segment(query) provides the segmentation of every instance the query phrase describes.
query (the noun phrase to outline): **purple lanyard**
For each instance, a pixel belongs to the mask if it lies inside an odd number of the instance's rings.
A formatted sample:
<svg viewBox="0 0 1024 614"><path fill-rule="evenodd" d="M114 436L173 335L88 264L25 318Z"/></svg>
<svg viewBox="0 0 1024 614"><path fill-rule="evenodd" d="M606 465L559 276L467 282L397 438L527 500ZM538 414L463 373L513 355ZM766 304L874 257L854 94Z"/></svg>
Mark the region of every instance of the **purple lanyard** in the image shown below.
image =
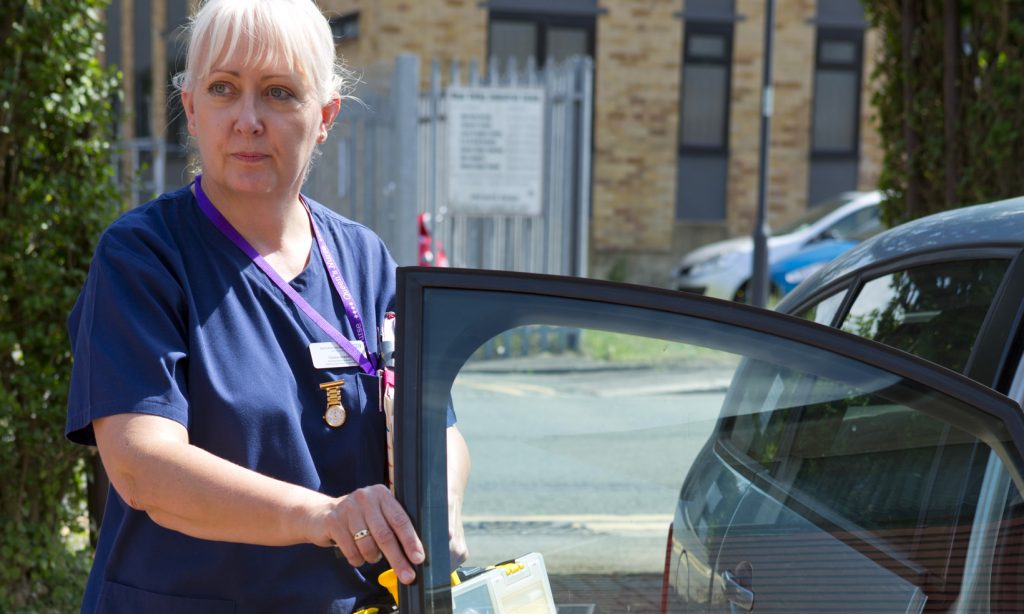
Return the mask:
<svg viewBox="0 0 1024 614"><path fill-rule="evenodd" d="M318 230L305 200L300 198L309 218L311 228L334 287L341 300L348 319L353 328L358 339L363 342L367 355L362 353L303 298L279 275L217 209L210 201L201 188L201 174L194 179L198 204L203 212L225 237L229 239L251 259L281 290L341 348L353 359L357 361L363 371L370 375L377 375L377 370L368 355L369 351L364 328L357 306L347 286L333 257Z"/></svg>

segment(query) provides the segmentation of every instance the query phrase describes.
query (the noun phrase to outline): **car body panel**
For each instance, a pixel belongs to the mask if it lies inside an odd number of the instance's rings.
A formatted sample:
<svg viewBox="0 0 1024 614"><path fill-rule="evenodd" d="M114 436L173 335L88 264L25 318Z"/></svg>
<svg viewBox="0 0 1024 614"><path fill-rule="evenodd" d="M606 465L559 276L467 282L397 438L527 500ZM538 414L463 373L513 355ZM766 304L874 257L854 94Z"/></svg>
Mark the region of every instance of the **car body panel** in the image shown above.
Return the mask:
<svg viewBox="0 0 1024 614"><path fill-rule="evenodd" d="M926 600L920 588L909 580L877 561L878 555L869 554L813 523L758 487L750 486L727 529L717 560L714 579L723 584L725 574L745 563L752 569L754 601L758 612L798 613L820 611L823 596L828 595L828 601L855 605L858 612L921 612ZM709 612L733 612L722 588L716 587L719 598L712 603Z"/></svg>
<svg viewBox="0 0 1024 614"><path fill-rule="evenodd" d="M428 553L447 550L444 444L445 409L452 383L465 362L480 344L512 326L540 323L626 331L658 338L680 338L737 353L783 368L818 374L835 360L836 377L864 390L915 390L933 399L915 411L941 411L937 419L951 419L992 444L1018 485L1022 484L1020 450L1024 448L1024 422L1019 405L974 381L899 351L819 325L748 306L662 290L575 278L465 270L399 269L399 354L396 408L396 493L420 531ZM677 509L670 564L670 578L685 579L685 588L674 585L669 600L683 600L689 609L727 607L725 581L737 568L727 559L737 551L728 544L732 522L763 503L764 494L772 495L771 482L761 478L756 466L740 479L735 479L736 465L717 471L736 484L724 498L729 501L703 537L694 531L702 515L682 501ZM916 584L907 572L877 562L878 547L822 529L822 514L810 514L811 523L836 561L886 585L887 604L903 604L914 612ZM447 566L430 556L420 571L423 582L399 590L404 612L448 612L451 607ZM784 570L801 578L813 572L813 560ZM754 579L775 575L770 562L756 565ZM727 395L763 393L752 386L732 387ZM762 593L757 611L774 611L768 593ZM764 380L771 404L778 400L771 378ZM683 486L682 493L699 493L702 487ZM785 526L804 528L811 526L794 519ZM691 472L686 484L692 486L701 472ZM710 441L703 454L716 453ZM743 526L737 526L733 538L742 536ZM799 385L800 376L787 380Z"/></svg>
<svg viewBox="0 0 1024 614"><path fill-rule="evenodd" d="M815 271L856 245L857 241L829 239L814 243L779 261L772 265L770 269L770 277L773 287L778 289L782 294L788 293Z"/></svg>

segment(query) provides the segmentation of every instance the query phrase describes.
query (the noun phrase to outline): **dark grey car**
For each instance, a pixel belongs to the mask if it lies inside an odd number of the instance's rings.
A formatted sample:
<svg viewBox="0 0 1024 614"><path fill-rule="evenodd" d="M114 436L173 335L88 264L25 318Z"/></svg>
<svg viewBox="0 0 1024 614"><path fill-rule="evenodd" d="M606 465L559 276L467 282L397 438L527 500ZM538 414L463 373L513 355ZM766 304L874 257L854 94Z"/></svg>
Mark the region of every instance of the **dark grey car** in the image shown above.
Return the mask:
<svg viewBox="0 0 1024 614"><path fill-rule="evenodd" d="M556 602L564 611L773 612L971 612L1024 610L1024 519L1024 418L1022 414L1021 309L1024 299L1024 200L943 214L889 231L857 247L790 294L780 308L797 317L702 297L599 281L483 271L406 269L399 274L399 352L396 422L396 489L422 535L429 555L416 584L400 591L402 612L451 612L444 454L446 406L452 397L475 463L464 510L471 556L494 562L533 551L543 553ZM485 359L497 343L505 353L522 355L499 366ZM551 349L551 339L568 340L569 353Z"/></svg>
<svg viewBox="0 0 1024 614"><path fill-rule="evenodd" d="M673 582L671 611L715 611L754 607L755 611L1018 612L1024 610L1021 503L1019 478L986 438L948 422L865 400L858 408L793 404L799 409L755 415L730 415L729 407L683 487L675 525L673 574L700 578L696 585ZM1021 308L1024 303L1024 199L951 211L898 227L852 250L805 282L778 305L779 310L887 344L959 372L1020 401L1024 379L1021 366ZM714 511L724 517L711 538L699 539L694 520L709 512L708 497L717 499L724 493Z"/></svg>

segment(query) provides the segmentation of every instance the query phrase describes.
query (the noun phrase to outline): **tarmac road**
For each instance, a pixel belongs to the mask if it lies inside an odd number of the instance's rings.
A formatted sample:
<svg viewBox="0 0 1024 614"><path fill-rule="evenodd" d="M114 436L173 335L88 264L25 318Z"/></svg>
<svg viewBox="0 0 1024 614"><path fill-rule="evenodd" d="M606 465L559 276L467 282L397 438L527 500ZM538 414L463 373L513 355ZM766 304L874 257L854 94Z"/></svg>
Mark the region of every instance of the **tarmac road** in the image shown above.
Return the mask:
<svg viewBox="0 0 1024 614"><path fill-rule="evenodd" d="M592 589L617 577L660 577L663 568L667 534L681 486L692 460L707 440L732 373L730 369L603 369L559 364L557 368L539 369L531 362L532 373L496 364L490 368L470 367L460 375L452 392L460 427L471 449L473 468L464 510L471 565L485 566L529 552L541 552L550 576L565 579L570 594L580 593L572 578L588 577Z"/></svg>

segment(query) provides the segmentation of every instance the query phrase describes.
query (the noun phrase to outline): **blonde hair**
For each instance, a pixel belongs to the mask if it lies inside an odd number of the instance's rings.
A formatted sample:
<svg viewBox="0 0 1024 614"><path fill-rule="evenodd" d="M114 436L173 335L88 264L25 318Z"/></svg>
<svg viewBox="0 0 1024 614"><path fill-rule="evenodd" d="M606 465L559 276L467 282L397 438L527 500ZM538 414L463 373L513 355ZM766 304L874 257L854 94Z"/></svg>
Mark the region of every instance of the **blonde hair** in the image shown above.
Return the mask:
<svg viewBox="0 0 1024 614"><path fill-rule="evenodd" d="M242 49L248 65L261 68L282 62L288 65L291 71L301 76L312 89L319 104L323 105L335 98L346 98L353 79L336 56L333 36L328 22L312 0L205 0L188 26L189 40L184 71L175 76L174 83L179 90L191 91L209 74L217 61Z"/></svg>

